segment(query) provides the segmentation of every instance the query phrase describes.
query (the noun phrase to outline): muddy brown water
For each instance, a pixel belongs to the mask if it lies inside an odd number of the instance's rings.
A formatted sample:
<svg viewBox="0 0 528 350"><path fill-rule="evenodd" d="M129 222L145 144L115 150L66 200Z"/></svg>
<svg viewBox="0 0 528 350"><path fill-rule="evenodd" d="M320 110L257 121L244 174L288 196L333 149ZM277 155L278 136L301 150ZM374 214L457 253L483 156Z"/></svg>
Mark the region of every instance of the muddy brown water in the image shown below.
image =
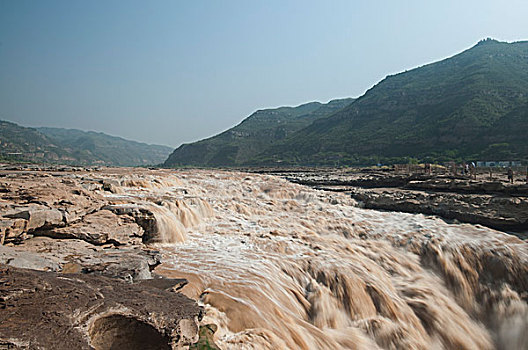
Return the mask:
<svg viewBox="0 0 528 350"><path fill-rule="evenodd" d="M164 198L149 203L162 223L158 247L164 254L164 262L155 272L174 278L186 278L190 283L181 291L203 304L207 313L202 323L214 323L219 327L214 339L223 349L526 349L528 342L528 251L526 242L505 233L476 225L447 223L440 219L422 215L373 211L356 207L354 201L343 194L321 192L272 176L216 171L180 171L163 175L163 181L131 182L122 187L125 195Z"/></svg>

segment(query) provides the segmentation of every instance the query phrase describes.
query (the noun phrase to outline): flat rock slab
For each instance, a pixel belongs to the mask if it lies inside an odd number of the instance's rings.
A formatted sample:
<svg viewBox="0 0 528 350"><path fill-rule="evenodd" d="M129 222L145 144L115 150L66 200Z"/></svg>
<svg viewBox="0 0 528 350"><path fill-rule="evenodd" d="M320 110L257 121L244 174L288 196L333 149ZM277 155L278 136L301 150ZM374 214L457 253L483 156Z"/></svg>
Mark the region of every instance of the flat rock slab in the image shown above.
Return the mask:
<svg viewBox="0 0 528 350"><path fill-rule="evenodd" d="M77 238L93 244L100 244L113 243L117 245L123 245L129 243L133 243L138 244L142 242L140 237L143 233L141 228L129 216L119 216L107 210L102 210L87 215L80 221L67 227L58 227L40 233L40 234L58 238Z"/></svg>
<svg viewBox="0 0 528 350"><path fill-rule="evenodd" d="M192 300L179 293L171 292L146 283L132 284L119 280L96 275L74 274L60 274L49 272L21 269L0 264L0 346L33 349L176 349L192 344L198 340L198 323L202 315L202 309Z"/></svg>
<svg viewBox="0 0 528 350"><path fill-rule="evenodd" d="M36 253L17 250L4 246L0 246L0 264L4 264L9 265L15 267L38 270L51 271L60 271L60 264L49 257Z"/></svg>
<svg viewBox="0 0 528 350"><path fill-rule="evenodd" d="M30 208L32 209L21 210L14 213L10 215L4 215L9 218L14 218L23 219L28 221L27 228L28 231L32 231L39 228L51 226L51 227L56 226L62 225L64 220L63 217L64 216L62 212L56 209L40 209Z"/></svg>

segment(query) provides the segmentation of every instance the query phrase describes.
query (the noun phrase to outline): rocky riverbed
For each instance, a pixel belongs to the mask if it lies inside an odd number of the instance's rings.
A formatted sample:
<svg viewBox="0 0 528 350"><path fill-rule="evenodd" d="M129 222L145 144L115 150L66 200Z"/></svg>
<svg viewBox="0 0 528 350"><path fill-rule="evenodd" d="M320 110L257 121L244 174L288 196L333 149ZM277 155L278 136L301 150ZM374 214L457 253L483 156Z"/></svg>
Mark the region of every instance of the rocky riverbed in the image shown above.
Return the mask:
<svg viewBox="0 0 528 350"><path fill-rule="evenodd" d="M30 349L150 349L395 349L524 349L528 339L528 250L526 240L480 225L447 222L435 216L365 209L364 202L351 197L350 193L317 189L267 174L214 170L99 169L10 167L0 170L0 225L3 244L0 248L0 347Z"/></svg>
<svg viewBox="0 0 528 350"><path fill-rule="evenodd" d="M292 182L309 186L322 190L347 193L364 208L434 215L450 220L483 225L512 233L524 239L528 239L528 185L524 174L517 174L513 184L508 183L506 173L497 172L490 178L489 172L483 171L474 177L439 173L426 174L422 173L399 173L389 169L383 171L375 169L307 169L271 170L259 171L284 177Z"/></svg>
<svg viewBox="0 0 528 350"><path fill-rule="evenodd" d="M12 167L0 172L0 276L0 345L19 348L68 349L167 349L188 346L198 341L199 322L203 315L202 308L193 300L177 292L188 282L184 279L166 279L151 272L161 261L161 254L154 244L182 240L183 230L194 225L211 210L206 204L198 210L200 200L176 189L172 196L158 195L152 190L158 187L178 186L178 182L163 182L165 177L156 177L154 172L137 169L111 169L102 170L74 168L55 168L29 169Z"/></svg>

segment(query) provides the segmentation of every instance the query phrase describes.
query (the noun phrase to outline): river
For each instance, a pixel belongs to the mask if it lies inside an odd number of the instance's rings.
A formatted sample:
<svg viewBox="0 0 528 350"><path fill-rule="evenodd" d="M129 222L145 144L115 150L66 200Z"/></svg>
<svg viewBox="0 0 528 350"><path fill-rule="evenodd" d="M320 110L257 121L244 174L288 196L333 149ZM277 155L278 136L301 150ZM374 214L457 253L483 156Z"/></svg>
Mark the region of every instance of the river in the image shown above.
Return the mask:
<svg viewBox="0 0 528 350"><path fill-rule="evenodd" d="M205 314L202 324L217 324L215 341L222 349L525 349L528 342L528 251L526 242L502 232L477 225L448 223L432 216L360 209L353 200L344 194L322 192L272 176L222 171L174 171L165 180L147 188L130 184L123 190L129 195L157 198L151 204L165 228L157 247L163 252L164 262L155 272L169 277L189 279L182 292L204 306Z"/></svg>

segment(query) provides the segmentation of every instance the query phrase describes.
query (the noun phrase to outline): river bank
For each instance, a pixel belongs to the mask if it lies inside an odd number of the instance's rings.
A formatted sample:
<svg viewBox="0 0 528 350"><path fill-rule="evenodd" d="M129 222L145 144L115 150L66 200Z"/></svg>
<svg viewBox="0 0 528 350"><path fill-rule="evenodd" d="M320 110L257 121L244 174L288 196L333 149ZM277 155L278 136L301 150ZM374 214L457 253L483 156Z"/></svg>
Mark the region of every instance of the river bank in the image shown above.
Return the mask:
<svg viewBox="0 0 528 350"><path fill-rule="evenodd" d="M448 220L484 225L492 228L509 232L523 239L528 239L528 187L523 173L516 173L513 183L508 182L506 170L493 172L491 178L488 169L478 172L475 177L443 173L404 173L389 169L322 169L261 169L256 172L278 175L294 183L296 183L327 191L346 193L359 202L360 206L371 209L416 213L438 216Z"/></svg>
<svg viewBox="0 0 528 350"><path fill-rule="evenodd" d="M180 218L194 213L189 206L199 200L176 194L168 195L157 194L153 189L175 185L170 178L154 177L155 172L141 169L92 169L69 167L17 166L7 165L0 173L0 347L60 349L172 349L178 349L196 343L198 339L199 323L203 316L203 309L193 300L178 292L188 281L184 279L168 279L152 271L161 264L162 256L157 244L180 241L186 227L197 223ZM181 207L172 209L163 206L162 200Z"/></svg>

